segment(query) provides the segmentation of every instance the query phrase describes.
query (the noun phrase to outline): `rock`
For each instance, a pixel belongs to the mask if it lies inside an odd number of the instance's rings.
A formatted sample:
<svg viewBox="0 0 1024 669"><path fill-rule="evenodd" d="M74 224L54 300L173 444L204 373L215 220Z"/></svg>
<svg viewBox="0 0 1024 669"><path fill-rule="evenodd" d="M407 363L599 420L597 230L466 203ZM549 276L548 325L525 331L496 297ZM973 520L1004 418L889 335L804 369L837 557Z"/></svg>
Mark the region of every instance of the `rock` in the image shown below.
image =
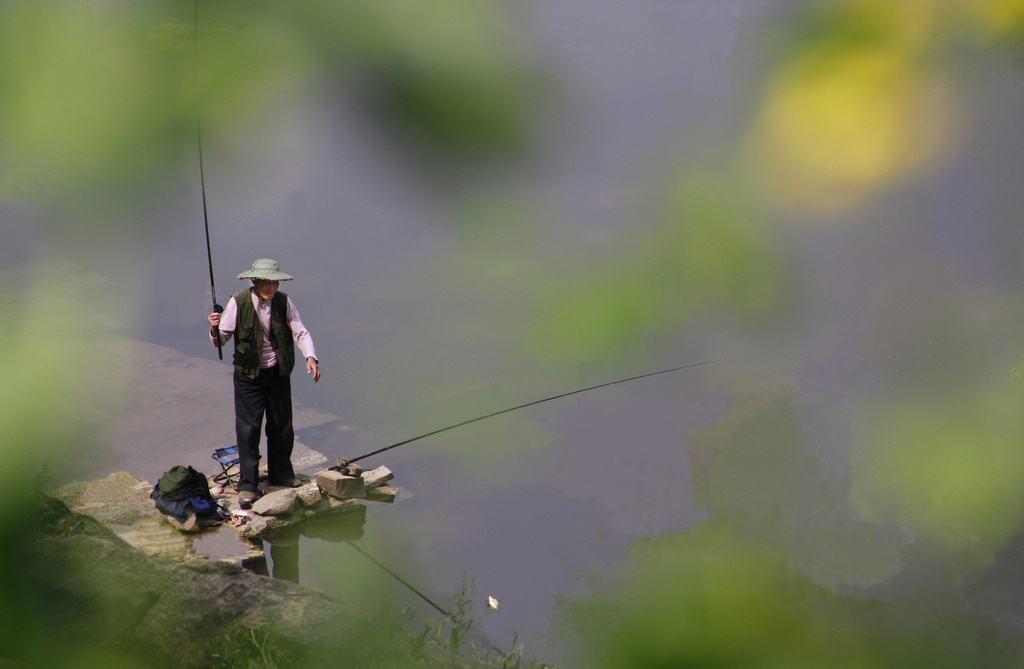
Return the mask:
<svg viewBox="0 0 1024 669"><path fill-rule="evenodd" d="M332 470L325 470L318 473L316 479L320 488L329 495L337 499L356 498L365 498L365 487L362 478L358 477L347 476Z"/></svg>
<svg viewBox="0 0 1024 669"><path fill-rule="evenodd" d="M341 500L328 497L327 499L328 505L326 510L322 515L326 516L341 513L346 513L366 508L358 501L350 498Z"/></svg>
<svg viewBox="0 0 1024 669"><path fill-rule="evenodd" d="M209 666L209 645L232 631L271 625L276 638L307 653L310 666L328 666L349 649L350 640L368 638L376 628L374 618L324 594L280 579L270 579L230 566L193 564L188 567L167 560L150 558L109 533L101 536L80 535L60 537L39 535L26 545L30 551L22 578L37 591L48 595L34 606L61 623L42 628L33 643L74 644L80 639L78 650L100 651L100 657L119 658L118 665L194 668Z"/></svg>
<svg viewBox="0 0 1024 669"><path fill-rule="evenodd" d="M240 574L243 568L242 563L225 559L220 559L215 564L219 572L229 575Z"/></svg>
<svg viewBox="0 0 1024 669"><path fill-rule="evenodd" d="M367 490L375 488L380 486L394 478L394 474L385 466L381 466L371 471L362 473L361 477Z"/></svg>
<svg viewBox="0 0 1024 669"><path fill-rule="evenodd" d="M211 574L215 573L231 575L240 573L243 568L242 564L228 560L223 560L213 561L203 560L182 563L183 567L192 571L203 574Z"/></svg>
<svg viewBox="0 0 1024 669"><path fill-rule="evenodd" d="M271 529L271 522L275 518L268 518L260 515L252 514L244 525L240 529L239 534L245 537L255 537Z"/></svg>
<svg viewBox="0 0 1024 669"><path fill-rule="evenodd" d="M392 503L395 499L397 491L394 487L382 485L368 490L366 492L366 499L377 502Z"/></svg>
<svg viewBox="0 0 1024 669"><path fill-rule="evenodd" d="M295 511L299 504L298 495L296 489L284 489L266 494L255 502L252 507L252 511L256 514L267 516L286 516L291 514Z"/></svg>
<svg viewBox="0 0 1024 669"><path fill-rule="evenodd" d="M232 528L240 536L248 540L261 539L273 539L280 536L281 531L302 526L310 520L324 517L330 517L355 511L365 511L365 507L357 500L352 498L342 500L336 499L330 496L324 495L314 507L308 507L296 503L293 513L278 517L253 513L249 517L247 522L240 526ZM292 490L298 499L297 490ZM253 511L257 510L254 505Z"/></svg>
<svg viewBox="0 0 1024 669"><path fill-rule="evenodd" d="M175 518L170 516L166 516L165 519L178 530L184 532L194 533L200 530L197 517L195 513L189 513L184 522L179 521Z"/></svg>
<svg viewBox="0 0 1024 669"><path fill-rule="evenodd" d="M322 495L319 486L314 483L310 483L298 489L297 490L298 499L303 506L310 508L316 508L320 503L322 499Z"/></svg>

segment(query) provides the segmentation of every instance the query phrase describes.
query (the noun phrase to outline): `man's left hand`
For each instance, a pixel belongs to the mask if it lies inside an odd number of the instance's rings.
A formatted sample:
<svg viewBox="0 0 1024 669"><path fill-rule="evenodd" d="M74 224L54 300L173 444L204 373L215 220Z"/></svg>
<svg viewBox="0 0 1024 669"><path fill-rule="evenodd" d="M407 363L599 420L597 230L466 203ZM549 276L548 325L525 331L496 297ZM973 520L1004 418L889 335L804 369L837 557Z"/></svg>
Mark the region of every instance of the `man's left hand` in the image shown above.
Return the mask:
<svg viewBox="0 0 1024 669"><path fill-rule="evenodd" d="M313 374L314 383L318 382L320 378L321 374L318 364L317 360L312 357L308 357L306 360L307 375Z"/></svg>

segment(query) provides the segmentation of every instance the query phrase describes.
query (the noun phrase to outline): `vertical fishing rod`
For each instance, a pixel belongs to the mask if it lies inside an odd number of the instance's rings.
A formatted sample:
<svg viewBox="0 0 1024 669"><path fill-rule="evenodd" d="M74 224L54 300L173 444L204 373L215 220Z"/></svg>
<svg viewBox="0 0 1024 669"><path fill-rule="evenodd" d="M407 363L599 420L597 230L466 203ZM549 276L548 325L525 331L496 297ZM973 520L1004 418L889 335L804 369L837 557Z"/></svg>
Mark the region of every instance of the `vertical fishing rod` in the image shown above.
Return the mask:
<svg viewBox="0 0 1024 669"><path fill-rule="evenodd" d="M201 182L202 199L205 230L212 298L214 312L219 313L223 312L223 307L217 303L209 230L203 163L202 151L200 122L198 112L197 114L197 137ZM219 325L216 329L216 337L219 359L223 361L223 356L222 345L219 338Z"/></svg>
<svg viewBox="0 0 1024 669"><path fill-rule="evenodd" d="M197 98L196 125L199 164L200 168L201 188L204 222L213 307L214 311L219 314L223 311L223 307L217 303L209 228L202 146L200 116L198 108L198 96ZM199 76L198 71L198 0L194 2L194 53L195 81L198 89ZM223 360L222 345L219 338L220 332L218 326L215 330L219 359Z"/></svg>

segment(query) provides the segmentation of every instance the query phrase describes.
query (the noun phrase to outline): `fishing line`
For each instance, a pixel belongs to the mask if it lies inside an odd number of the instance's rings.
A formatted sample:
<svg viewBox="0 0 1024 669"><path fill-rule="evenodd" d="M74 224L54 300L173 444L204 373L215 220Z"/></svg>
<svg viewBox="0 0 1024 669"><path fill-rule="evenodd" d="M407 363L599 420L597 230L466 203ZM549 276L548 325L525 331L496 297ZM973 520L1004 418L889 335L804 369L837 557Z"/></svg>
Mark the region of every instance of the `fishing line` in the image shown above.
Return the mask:
<svg viewBox="0 0 1024 669"><path fill-rule="evenodd" d="M214 311L219 314L223 311L223 307L217 303L209 228L202 147L200 115L198 109L198 95L197 97L196 127L201 184L201 189L204 221L213 307ZM194 7L194 61L196 89L198 94L199 73L198 62L198 11L199 1L195 0ZM219 359L223 361L223 352L220 340L219 325L215 330Z"/></svg>
<svg viewBox="0 0 1024 669"><path fill-rule="evenodd" d="M453 625L458 624L456 616L443 608L437 604L387 567L363 550L352 541L346 541L352 548L365 557L378 567L388 574L451 621ZM474 631L474 635L481 639L493 650L503 657L508 655L492 643L485 637ZM465 626L459 624L468 634L470 630Z"/></svg>
<svg viewBox="0 0 1024 669"><path fill-rule="evenodd" d="M349 460L344 460L341 464L331 468L341 470L344 466L403 445L459 427L524 408L587 391L640 379L714 363L720 360L710 360L639 375L600 384L552 396L481 416L407 439Z"/></svg>

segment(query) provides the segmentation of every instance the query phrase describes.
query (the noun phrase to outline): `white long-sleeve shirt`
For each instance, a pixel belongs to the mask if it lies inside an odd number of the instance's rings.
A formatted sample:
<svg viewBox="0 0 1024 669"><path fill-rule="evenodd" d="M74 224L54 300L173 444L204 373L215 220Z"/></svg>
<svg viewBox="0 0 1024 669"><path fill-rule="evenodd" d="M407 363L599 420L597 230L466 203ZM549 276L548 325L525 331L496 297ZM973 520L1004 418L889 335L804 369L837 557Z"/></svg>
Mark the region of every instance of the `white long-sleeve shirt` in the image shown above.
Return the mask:
<svg viewBox="0 0 1024 669"><path fill-rule="evenodd" d="M276 364L276 355L270 342L269 332L271 321L271 300L261 300L252 287L250 293L259 320L263 328L263 343L260 368L270 368ZM303 359L311 357L318 361L312 337L301 321L298 311L289 297L287 301L286 321L291 331L296 345L303 355ZM219 326L220 344L225 344L233 335L237 326L237 315L238 307L232 295L222 313ZM218 344L211 331L211 343Z"/></svg>

